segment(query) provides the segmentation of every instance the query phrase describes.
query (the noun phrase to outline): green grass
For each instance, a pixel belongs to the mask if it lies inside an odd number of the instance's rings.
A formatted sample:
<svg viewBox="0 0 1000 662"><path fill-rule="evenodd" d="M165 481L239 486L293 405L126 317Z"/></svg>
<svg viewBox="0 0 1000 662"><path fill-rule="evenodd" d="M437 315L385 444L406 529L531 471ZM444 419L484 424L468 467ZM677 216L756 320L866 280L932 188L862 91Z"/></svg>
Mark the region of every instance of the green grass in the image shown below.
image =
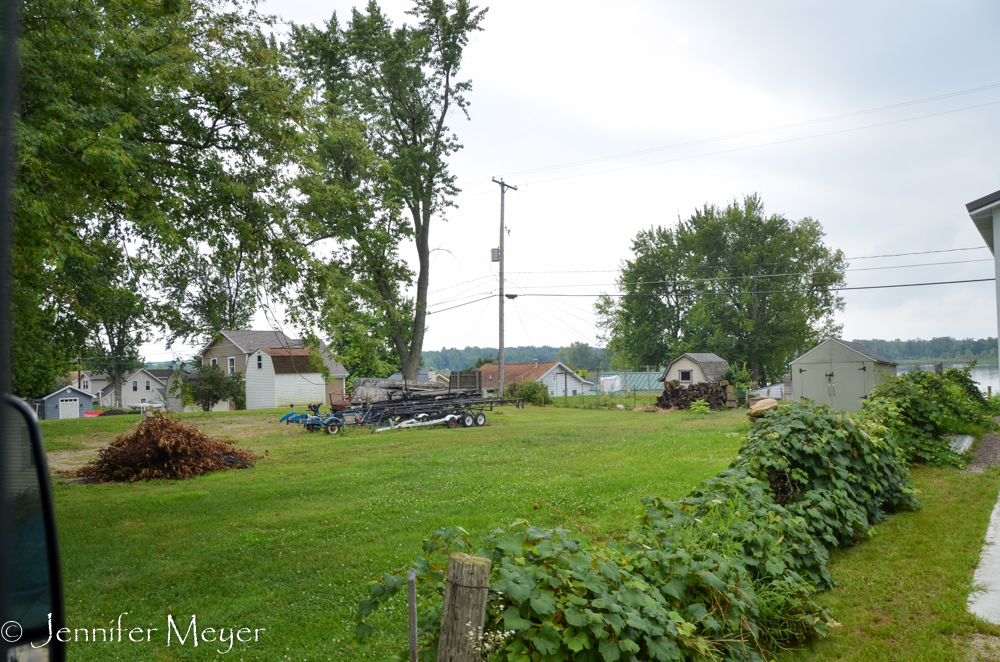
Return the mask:
<svg viewBox="0 0 1000 662"><path fill-rule="evenodd" d="M966 601L1000 483L1000 474L995 468L981 475L965 474L954 469L921 467L914 470L910 478L923 505L918 512L897 514L873 528L873 537L850 549L834 552L829 570L840 585L818 596L818 602L830 608L833 618L843 624L828 637L778 658L784 662L843 660L861 661L948 661L970 659L970 645L973 633L1000 634L1000 628L975 619L966 609Z"/></svg>
<svg viewBox="0 0 1000 662"><path fill-rule="evenodd" d="M639 497L654 494L677 498L728 464L739 446L730 432L747 430L746 416L736 411L706 415L553 408L494 411L486 427L451 430L435 427L370 435L359 431L337 438L275 423L283 411L180 415L210 435L236 439L265 458L252 470L223 472L186 481L117 485L85 485L58 481L55 490L70 628L102 628L124 611L126 627L160 628L150 643L70 643L69 660L157 660L214 657L216 648L165 646L167 614L184 618L182 631L196 613L199 627L268 628L259 642L236 644L227 658L250 660L348 659L359 657L345 650L356 607L372 577L403 565L419 551L421 539L441 525L460 524L476 537L516 519L612 532L630 528L641 509ZM134 417L44 422L49 448L77 449L108 441L135 423ZM405 646L405 608L380 612L373 622L379 629L371 658L381 660ZM547 505L567 513L568 522Z"/></svg>
<svg viewBox="0 0 1000 662"><path fill-rule="evenodd" d="M286 410L179 415L210 435L232 438L266 458L251 470L219 473L187 481L118 485L82 485L58 481L55 489L70 627L102 627L126 610L125 626L161 629L146 643L70 643L70 660L159 660L216 657L215 647L165 646L166 614L173 614L183 631L196 613L199 627L267 628L257 643L237 643L223 659L260 660L363 659L345 649L357 604L374 575L399 567L419 551L421 539L440 525L459 524L476 536L516 519L612 533L630 528L640 511L639 498L650 493L676 498L729 463L739 442L727 433L747 430L746 417L737 411L704 415L551 407L496 411L485 428L460 429L426 428L373 435L357 431L335 438L275 423ZM916 513L899 513L873 529L873 537L850 549L834 552L830 569L840 586L817 596L843 626L825 639L777 656L781 662L844 660L968 660L974 633L1000 635L1000 629L974 619L964 607L990 513L1000 488L1000 469L974 476L952 469L916 468L911 477L924 506ZM136 423L136 417L42 422L48 449L90 453ZM395 608L378 613L372 622L380 629L370 659L384 660L405 645L404 604L397 599Z"/></svg>

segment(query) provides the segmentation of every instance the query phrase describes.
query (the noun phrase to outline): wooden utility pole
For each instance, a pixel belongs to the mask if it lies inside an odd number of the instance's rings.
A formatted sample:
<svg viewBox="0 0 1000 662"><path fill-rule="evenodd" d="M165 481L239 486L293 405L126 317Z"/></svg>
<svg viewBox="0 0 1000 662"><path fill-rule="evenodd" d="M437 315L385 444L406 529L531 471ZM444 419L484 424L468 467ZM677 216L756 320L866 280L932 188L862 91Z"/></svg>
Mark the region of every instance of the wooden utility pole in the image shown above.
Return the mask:
<svg viewBox="0 0 1000 662"><path fill-rule="evenodd" d="M508 188L516 191L518 187L504 183L502 177L499 181L494 178L492 181L500 186L501 197L500 220L499 265L499 346L498 355L498 398L503 398L504 380L504 307L505 300L504 291L504 240L505 232L504 213L505 193Z"/></svg>
<svg viewBox="0 0 1000 662"><path fill-rule="evenodd" d="M481 658L474 645L483 633L491 567L491 562L488 558L457 552L450 554L447 569L445 591L442 610L437 662L476 662ZM469 635L470 629L474 634L472 639Z"/></svg>

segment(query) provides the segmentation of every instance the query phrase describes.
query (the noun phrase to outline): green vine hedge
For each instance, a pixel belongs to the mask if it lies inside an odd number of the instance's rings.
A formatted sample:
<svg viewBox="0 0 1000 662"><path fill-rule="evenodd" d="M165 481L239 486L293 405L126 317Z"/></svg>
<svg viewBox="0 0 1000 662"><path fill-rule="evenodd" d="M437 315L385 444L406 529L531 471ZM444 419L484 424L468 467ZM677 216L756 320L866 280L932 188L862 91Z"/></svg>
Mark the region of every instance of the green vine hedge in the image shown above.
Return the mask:
<svg viewBox="0 0 1000 662"><path fill-rule="evenodd" d="M929 377L925 373L886 380L856 417L836 412L825 406L801 401L765 414L747 434L737 459L728 469L703 482L683 499L646 498L634 532L607 540L584 540L563 529L544 529L522 521L492 532L476 545L461 528L442 528L424 542L424 553L409 566L373 582L358 611L354 648L366 651L373 628L365 619L405 586L406 569L417 570L419 591L420 660L436 660L447 556L452 551L474 552L493 561L485 631L481 635L483 659L523 662L650 660L761 660L786 643L824 635L838 625L812 597L834 584L828 568L829 550L856 544L891 513L919 507L908 481L908 463L915 461L952 461L942 436L957 426L978 430L990 424L985 400L976 399L960 373ZM924 420L931 425L911 432L909 426Z"/></svg>

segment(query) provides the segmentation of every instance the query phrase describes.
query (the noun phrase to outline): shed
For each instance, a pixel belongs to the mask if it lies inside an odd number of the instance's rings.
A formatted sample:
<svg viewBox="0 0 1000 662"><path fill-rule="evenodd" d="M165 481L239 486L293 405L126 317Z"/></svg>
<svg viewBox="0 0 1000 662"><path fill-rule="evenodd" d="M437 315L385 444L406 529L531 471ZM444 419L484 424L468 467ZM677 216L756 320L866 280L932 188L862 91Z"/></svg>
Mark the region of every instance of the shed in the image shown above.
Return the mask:
<svg viewBox="0 0 1000 662"><path fill-rule="evenodd" d="M681 385L686 385L710 382L715 383L721 382L725 377L728 366L727 361L713 353L684 353L672 361L667 366L663 373L657 381L661 382L674 380L678 380Z"/></svg>
<svg viewBox="0 0 1000 662"><path fill-rule="evenodd" d="M874 386L888 377L894 377L897 373L896 363L860 344L839 339L827 339L791 362L792 389L793 399L805 398L828 405L832 408L850 413L857 413Z"/></svg>
<svg viewBox="0 0 1000 662"><path fill-rule="evenodd" d="M38 400L39 405L37 409L37 413L40 419L45 420L76 418L82 418L85 412L93 410L93 395L88 392L74 386L66 386L51 393Z"/></svg>

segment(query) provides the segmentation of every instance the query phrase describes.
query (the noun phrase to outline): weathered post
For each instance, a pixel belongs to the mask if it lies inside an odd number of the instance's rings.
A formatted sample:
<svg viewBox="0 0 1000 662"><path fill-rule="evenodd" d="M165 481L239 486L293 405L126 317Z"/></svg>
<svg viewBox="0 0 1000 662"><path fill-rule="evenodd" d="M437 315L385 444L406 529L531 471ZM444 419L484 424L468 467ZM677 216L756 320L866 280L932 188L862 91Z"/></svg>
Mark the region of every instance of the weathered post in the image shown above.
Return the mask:
<svg viewBox="0 0 1000 662"><path fill-rule="evenodd" d="M478 639L484 626L491 565L491 561L483 557L458 552L450 554L447 570L437 662L474 662L480 658L477 651ZM470 637L469 632L475 633Z"/></svg>
<svg viewBox="0 0 1000 662"><path fill-rule="evenodd" d="M416 601L415 578L415 570L409 569L407 573L408 613L409 637L409 643L410 653L409 658L410 662L417 662L417 620Z"/></svg>

